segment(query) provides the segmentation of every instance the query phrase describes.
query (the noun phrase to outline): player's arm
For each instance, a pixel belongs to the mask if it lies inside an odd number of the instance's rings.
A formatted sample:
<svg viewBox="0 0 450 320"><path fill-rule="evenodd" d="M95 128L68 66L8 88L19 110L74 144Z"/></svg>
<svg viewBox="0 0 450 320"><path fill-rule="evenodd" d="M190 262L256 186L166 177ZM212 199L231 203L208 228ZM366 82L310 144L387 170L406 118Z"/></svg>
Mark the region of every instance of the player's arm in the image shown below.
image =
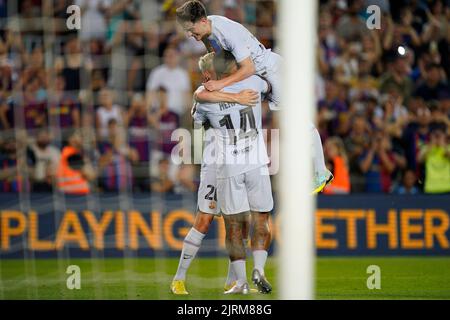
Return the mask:
<svg viewBox="0 0 450 320"><path fill-rule="evenodd" d="M238 93L232 93L217 91L209 91L204 89L204 87L200 87L194 94L194 99L201 103L207 102L212 103L226 102L231 103L236 103L241 105L254 106L257 104L259 96L257 92L249 89L243 90Z"/></svg>
<svg viewBox="0 0 450 320"><path fill-rule="evenodd" d="M239 67L237 71L227 77L223 78L219 80L211 80L204 84L205 88L209 91L217 91L222 89L237 82L241 81L249 77L255 73L255 67L253 62L250 56L249 56L237 64L239 64Z"/></svg>

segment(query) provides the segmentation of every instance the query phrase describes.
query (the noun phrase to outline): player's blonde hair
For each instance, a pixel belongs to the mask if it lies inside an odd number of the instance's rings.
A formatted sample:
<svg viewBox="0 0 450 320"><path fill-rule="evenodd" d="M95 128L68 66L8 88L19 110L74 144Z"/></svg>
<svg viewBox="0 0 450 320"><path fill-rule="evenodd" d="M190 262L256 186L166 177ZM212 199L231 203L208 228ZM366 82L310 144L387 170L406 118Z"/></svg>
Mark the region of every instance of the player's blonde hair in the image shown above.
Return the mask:
<svg viewBox="0 0 450 320"><path fill-rule="evenodd" d="M213 61L215 53L213 52L209 52L211 53L208 53L199 58L198 66L201 71L202 72L213 69Z"/></svg>

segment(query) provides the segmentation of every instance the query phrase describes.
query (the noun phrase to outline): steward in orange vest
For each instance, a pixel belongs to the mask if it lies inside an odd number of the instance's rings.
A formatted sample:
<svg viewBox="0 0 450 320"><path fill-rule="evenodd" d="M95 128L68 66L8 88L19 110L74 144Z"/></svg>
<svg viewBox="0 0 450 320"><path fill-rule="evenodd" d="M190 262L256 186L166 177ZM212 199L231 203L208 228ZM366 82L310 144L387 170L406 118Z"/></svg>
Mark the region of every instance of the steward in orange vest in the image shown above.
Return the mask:
<svg viewBox="0 0 450 320"><path fill-rule="evenodd" d="M63 148L57 172L57 184L58 190L66 194L83 195L90 193L90 189L88 181L82 173L82 165L78 167L73 165L73 159L80 159L82 162L82 156L77 144L80 142L80 137L78 133L73 133L69 139L69 145Z"/></svg>

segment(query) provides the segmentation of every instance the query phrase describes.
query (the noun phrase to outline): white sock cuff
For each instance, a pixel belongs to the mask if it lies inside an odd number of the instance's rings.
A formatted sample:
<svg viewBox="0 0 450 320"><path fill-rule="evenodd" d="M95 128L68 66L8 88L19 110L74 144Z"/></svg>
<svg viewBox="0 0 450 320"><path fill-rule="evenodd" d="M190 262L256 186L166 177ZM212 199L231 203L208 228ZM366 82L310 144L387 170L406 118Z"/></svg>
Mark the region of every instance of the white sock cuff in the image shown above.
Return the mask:
<svg viewBox="0 0 450 320"><path fill-rule="evenodd" d="M230 262L231 265L244 265L246 264L246 260L240 259L239 260L231 261Z"/></svg>
<svg viewBox="0 0 450 320"><path fill-rule="evenodd" d="M254 250L253 253L253 255L261 255L266 257L266 259L268 255L268 251L264 250Z"/></svg>
<svg viewBox="0 0 450 320"><path fill-rule="evenodd" d="M205 236L206 235L193 228L191 228L184 240L185 241L194 245L199 246L200 246L202 241Z"/></svg>

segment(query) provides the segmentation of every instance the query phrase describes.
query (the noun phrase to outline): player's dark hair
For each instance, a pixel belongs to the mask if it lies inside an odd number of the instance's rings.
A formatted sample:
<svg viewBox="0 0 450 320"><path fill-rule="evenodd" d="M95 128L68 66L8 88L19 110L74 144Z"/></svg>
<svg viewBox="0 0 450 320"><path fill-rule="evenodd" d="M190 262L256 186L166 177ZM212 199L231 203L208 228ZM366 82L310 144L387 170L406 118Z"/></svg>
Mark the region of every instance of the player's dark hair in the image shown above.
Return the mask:
<svg viewBox="0 0 450 320"><path fill-rule="evenodd" d="M197 0L190 0L178 8L176 10L176 14L178 21L185 22L190 22L195 23L201 19L207 17L206 10L206 9L202 2L201 2Z"/></svg>
<svg viewBox="0 0 450 320"><path fill-rule="evenodd" d="M230 65L236 63L235 59L232 53L226 50L223 50L220 54L216 54L213 61L214 65L214 69L217 74L221 74L226 73L229 69Z"/></svg>

